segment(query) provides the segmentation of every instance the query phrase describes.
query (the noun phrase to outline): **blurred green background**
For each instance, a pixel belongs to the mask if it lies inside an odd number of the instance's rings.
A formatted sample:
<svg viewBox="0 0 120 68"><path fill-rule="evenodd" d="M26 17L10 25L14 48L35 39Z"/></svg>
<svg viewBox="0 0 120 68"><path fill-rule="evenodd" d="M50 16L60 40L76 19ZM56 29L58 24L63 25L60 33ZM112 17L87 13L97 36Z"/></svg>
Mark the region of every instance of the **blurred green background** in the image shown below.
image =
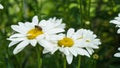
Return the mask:
<svg viewBox="0 0 120 68"><path fill-rule="evenodd" d="M10 35L14 33L10 26L14 24L18 24L18 22L32 21L32 17L36 15L38 15L40 21L42 19L47 19L51 17L53 17L62 18L64 23L66 23L66 29L70 28L71 27L76 29L76 30L80 28L84 28L92 30L101 40L102 44L101 44L99 49L94 51L96 52L90 58L83 56L82 55L81 68L120 68L120 58L117 58L113 56L116 52L118 52L117 48L120 47L120 34L117 34L117 29L119 29L115 27L115 25L109 23L110 20L114 19L114 17L118 16L118 14L120 11L120 0L0 0L0 3L4 6L4 10L0 10L0 68L37 68L37 60L36 47L28 46L22 51L18 54L17 55L13 55L12 51L14 50L15 46L8 48L8 43L9 45L10 41L6 40ZM61 54L57 53L53 54L55 55L46 54L41 56L43 59L43 61L42 68L63 68L63 60ZM77 67L77 63L78 57L74 58L74 59L71 65L68 65L67 63L67 68L75 68ZM97 57L99 58L94 58L95 55L99 56Z"/></svg>

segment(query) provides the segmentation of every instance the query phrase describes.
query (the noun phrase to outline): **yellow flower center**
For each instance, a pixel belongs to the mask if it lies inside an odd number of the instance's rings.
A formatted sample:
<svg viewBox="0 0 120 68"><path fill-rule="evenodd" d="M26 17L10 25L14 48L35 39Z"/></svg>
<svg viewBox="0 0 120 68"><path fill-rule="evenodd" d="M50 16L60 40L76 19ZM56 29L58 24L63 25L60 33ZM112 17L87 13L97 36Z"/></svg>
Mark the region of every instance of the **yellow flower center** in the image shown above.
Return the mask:
<svg viewBox="0 0 120 68"><path fill-rule="evenodd" d="M74 43L74 41L70 38L65 37L65 38L62 39L58 41L58 44L61 48L62 46L67 47L72 47Z"/></svg>
<svg viewBox="0 0 120 68"><path fill-rule="evenodd" d="M42 29L38 28L40 27L36 27L34 28L29 31L28 32L27 34L29 35L27 37L29 40L34 39L39 35L43 34Z"/></svg>

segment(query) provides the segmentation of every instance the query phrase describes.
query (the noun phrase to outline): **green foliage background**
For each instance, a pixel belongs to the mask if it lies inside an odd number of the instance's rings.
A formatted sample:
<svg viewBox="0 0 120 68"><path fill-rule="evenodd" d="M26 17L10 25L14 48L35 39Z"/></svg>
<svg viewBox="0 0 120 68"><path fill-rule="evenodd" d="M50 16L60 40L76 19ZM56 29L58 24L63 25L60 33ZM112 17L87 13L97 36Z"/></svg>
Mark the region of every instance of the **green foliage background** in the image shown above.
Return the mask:
<svg viewBox="0 0 120 68"><path fill-rule="evenodd" d="M0 3L4 6L4 10L0 10L0 68L37 68L37 60L36 47L28 46L22 51L19 54L15 55L14 56L12 52L15 47L15 46L8 48L8 45L10 41L6 40L12 33L13 35L13 31L10 26L14 24L18 24L18 22L20 22L31 21L33 16L38 15L39 19L47 19L51 17L53 17L62 18L64 23L66 23L66 29L70 28L71 27L76 29L76 30L80 28L84 28L92 30L101 40L102 44L101 44L99 49L97 50L95 50L95 54L99 55L99 57L98 59L94 59L92 55L91 58L90 58L83 56L82 55L81 68L120 68L120 58L116 58L112 56L117 52L118 52L117 48L120 47L120 34L117 34L117 29L119 28L115 28L115 25L109 23L110 20L114 19L114 17L118 16L118 13L120 13L120 0L0 0ZM63 59L61 54L57 53L53 55L48 54L42 55L43 61L42 68L64 68L62 67L63 63ZM78 57L74 58L74 59L71 65L68 65L67 63L67 68L76 68L77 66Z"/></svg>

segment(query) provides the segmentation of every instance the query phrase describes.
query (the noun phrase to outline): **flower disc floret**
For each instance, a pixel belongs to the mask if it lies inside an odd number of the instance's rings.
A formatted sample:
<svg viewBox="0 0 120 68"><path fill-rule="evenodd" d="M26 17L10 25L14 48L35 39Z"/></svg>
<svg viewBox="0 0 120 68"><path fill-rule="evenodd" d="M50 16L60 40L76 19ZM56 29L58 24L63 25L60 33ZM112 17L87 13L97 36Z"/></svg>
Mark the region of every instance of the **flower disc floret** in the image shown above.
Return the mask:
<svg viewBox="0 0 120 68"><path fill-rule="evenodd" d="M62 46L67 47L72 47L74 43L74 41L70 38L65 37L65 38L62 39L58 41L58 44L61 48Z"/></svg>

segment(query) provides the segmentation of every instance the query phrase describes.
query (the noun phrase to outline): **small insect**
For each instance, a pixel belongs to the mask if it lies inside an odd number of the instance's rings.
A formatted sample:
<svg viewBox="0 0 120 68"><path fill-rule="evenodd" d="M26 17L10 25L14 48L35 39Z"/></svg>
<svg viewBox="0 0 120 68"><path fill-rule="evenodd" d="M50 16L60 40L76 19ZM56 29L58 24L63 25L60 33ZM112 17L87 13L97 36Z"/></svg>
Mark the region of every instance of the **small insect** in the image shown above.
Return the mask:
<svg viewBox="0 0 120 68"><path fill-rule="evenodd" d="M43 30L42 29L40 26L36 25L35 24L35 29Z"/></svg>

